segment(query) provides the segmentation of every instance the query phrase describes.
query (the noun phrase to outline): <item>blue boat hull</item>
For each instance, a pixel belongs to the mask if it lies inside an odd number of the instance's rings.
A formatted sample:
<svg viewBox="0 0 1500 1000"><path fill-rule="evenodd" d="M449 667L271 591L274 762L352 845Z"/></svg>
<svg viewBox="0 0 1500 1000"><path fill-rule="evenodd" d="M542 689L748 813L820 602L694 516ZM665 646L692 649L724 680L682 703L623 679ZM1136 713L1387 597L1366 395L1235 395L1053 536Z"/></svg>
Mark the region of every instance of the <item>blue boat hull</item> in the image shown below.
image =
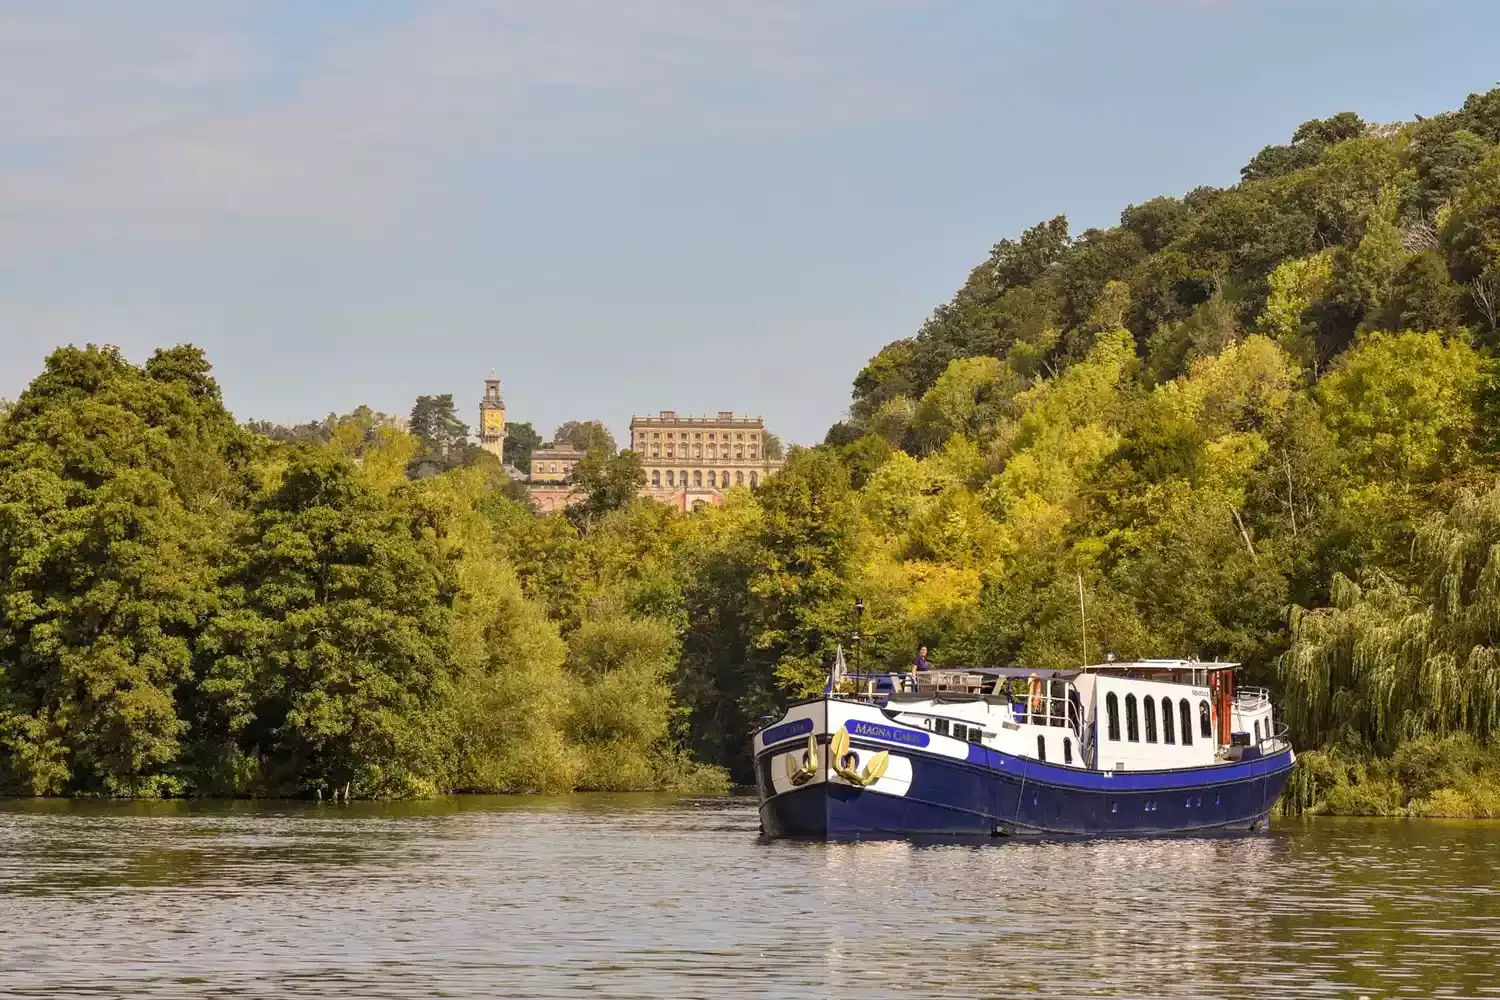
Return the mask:
<svg viewBox="0 0 1500 1000"><path fill-rule="evenodd" d="M973 746L966 761L919 752L908 753L912 769L910 787L902 796L825 780L775 794L770 768L774 753L763 753L757 763L762 828L768 836L843 840L922 836L987 836L1011 834L1137 835L1262 828L1292 769L1294 757L1290 749L1263 758L1251 750L1246 760L1207 767L1178 770L1105 773L1053 765Z"/></svg>

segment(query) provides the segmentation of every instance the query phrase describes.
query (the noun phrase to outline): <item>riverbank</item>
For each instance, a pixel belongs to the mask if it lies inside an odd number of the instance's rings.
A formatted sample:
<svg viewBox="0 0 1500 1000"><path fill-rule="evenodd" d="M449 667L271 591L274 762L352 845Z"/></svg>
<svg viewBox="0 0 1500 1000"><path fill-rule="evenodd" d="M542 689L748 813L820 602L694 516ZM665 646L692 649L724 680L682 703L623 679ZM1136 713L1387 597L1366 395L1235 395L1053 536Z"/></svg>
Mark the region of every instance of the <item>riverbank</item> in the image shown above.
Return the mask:
<svg viewBox="0 0 1500 1000"><path fill-rule="evenodd" d="M1390 755L1366 755L1339 745L1302 753L1281 804L1283 814L1500 819L1500 749L1482 746L1468 737L1452 736L1445 738L1425 737L1401 743Z"/></svg>

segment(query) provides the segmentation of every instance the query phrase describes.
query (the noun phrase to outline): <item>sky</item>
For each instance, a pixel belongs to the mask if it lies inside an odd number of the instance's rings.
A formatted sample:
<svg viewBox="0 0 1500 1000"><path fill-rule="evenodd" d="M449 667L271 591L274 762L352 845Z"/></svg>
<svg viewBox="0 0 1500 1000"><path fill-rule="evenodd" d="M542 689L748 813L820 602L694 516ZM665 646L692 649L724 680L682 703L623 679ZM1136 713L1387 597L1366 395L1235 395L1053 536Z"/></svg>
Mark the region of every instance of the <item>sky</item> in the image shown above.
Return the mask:
<svg viewBox="0 0 1500 1000"><path fill-rule="evenodd" d="M486 375L498 372L511 421L531 421L545 436L566 419L603 419L622 441L632 413L759 414L786 442L815 443L848 406L851 379L884 343L913 333L999 240L1062 212L1076 231L1112 224L1129 203L1238 180L1238 170L1262 145L1286 141L1299 122L1349 109L1383 123L1457 107L1468 93L1500 85L1500 3L1372 0L512 0L75 0L0 5L0 396L15 398L59 344L112 343L140 362L156 347L188 342L204 347L236 416L293 423L365 405L403 415L417 394L452 393L472 425Z"/></svg>

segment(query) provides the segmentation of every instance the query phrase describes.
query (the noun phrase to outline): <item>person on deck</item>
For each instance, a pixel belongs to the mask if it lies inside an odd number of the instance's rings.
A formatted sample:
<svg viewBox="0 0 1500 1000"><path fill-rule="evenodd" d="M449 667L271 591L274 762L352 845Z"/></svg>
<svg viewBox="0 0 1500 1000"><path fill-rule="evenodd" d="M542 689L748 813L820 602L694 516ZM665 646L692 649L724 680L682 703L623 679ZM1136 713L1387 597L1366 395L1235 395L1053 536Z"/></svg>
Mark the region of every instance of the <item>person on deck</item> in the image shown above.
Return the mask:
<svg viewBox="0 0 1500 1000"><path fill-rule="evenodd" d="M927 656L928 648L924 645L919 648L913 667L914 672L926 670L929 668Z"/></svg>

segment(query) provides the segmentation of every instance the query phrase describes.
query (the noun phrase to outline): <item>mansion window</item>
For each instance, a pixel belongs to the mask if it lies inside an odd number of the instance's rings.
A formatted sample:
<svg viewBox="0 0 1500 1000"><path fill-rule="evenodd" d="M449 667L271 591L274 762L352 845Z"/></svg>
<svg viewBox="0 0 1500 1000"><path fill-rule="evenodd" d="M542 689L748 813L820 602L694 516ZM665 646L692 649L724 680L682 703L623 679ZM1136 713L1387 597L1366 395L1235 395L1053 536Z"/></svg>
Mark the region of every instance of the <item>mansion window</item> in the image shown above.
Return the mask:
<svg viewBox="0 0 1500 1000"><path fill-rule="evenodd" d="M659 488L661 485L661 475L659 470L652 472L651 483L654 488Z"/></svg>
<svg viewBox="0 0 1500 1000"><path fill-rule="evenodd" d="M714 471L708 471L708 487L716 487L716 475Z"/></svg>
<svg viewBox="0 0 1500 1000"><path fill-rule="evenodd" d="M758 485L757 480L757 474L752 471L749 477L749 485L753 488Z"/></svg>
<svg viewBox="0 0 1500 1000"><path fill-rule="evenodd" d="M701 471L695 471L693 475L694 482L694 486L700 487L703 485L702 480L702 475Z"/></svg>
<svg viewBox="0 0 1500 1000"><path fill-rule="evenodd" d="M744 472L736 472L735 477L736 485L744 485Z"/></svg>
<svg viewBox="0 0 1500 1000"><path fill-rule="evenodd" d="M674 477L674 473L671 469L666 472L666 482L668 487L675 486Z"/></svg>

